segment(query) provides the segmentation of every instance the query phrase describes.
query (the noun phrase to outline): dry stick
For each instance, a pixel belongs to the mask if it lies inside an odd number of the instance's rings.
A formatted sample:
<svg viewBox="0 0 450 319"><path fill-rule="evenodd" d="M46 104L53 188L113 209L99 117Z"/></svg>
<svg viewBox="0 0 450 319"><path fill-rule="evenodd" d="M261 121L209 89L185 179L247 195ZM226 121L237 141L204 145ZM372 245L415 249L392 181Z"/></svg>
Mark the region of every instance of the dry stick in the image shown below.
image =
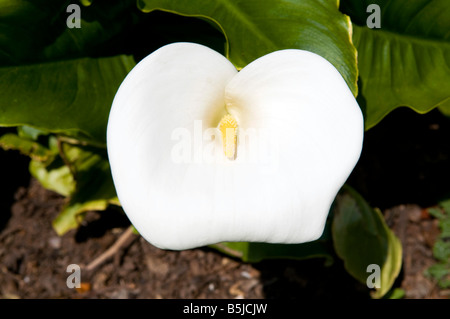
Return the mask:
<svg viewBox="0 0 450 319"><path fill-rule="evenodd" d="M88 146L89 144L88 142L65 136L58 136L58 140L60 140L62 142L73 145L77 145Z"/></svg>
<svg viewBox="0 0 450 319"><path fill-rule="evenodd" d="M97 267L108 259L115 255L117 252L127 241L133 234L133 228L131 225L129 228L124 231L113 245L100 255L87 265L85 269L88 271L91 271Z"/></svg>

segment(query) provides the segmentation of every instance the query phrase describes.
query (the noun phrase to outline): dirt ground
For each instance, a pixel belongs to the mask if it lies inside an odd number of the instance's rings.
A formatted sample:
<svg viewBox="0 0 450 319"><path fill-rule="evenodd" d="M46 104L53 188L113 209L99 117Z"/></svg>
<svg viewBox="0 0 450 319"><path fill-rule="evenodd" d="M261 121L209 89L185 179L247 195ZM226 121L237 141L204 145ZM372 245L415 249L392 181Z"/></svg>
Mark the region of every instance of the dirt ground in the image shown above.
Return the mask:
<svg viewBox="0 0 450 319"><path fill-rule="evenodd" d="M226 256L212 249L202 248L177 252L157 249L137 235L131 235L113 256L92 269L85 269L116 242L129 226L129 221L119 209L113 208L103 212L89 212L80 228L59 237L52 228L51 222L57 215L66 199L44 188L27 173L28 159L15 152L0 151L1 182L0 203L0 298L235 298L257 298L314 299L325 298L370 299L368 288L348 275L338 258L332 266L325 266L322 259L302 260L272 260L251 264ZM438 185L440 180L448 180L450 167L449 121L435 112L421 116L403 109L366 134L365 150L360 162L349 180L371 204L381 208L388 224L402 241L404 253L403 269L395 285L404 289L406 298L449 298L450 291L441 289L422 272L434 262L431 249L439 232L437 221L427 214L425 207L435 204L444 189ZM66 268L72 264L80 265L82 286L78 289L69 288L65 282L70 274ZM399 131L398 118L405 119Z"/></svg>

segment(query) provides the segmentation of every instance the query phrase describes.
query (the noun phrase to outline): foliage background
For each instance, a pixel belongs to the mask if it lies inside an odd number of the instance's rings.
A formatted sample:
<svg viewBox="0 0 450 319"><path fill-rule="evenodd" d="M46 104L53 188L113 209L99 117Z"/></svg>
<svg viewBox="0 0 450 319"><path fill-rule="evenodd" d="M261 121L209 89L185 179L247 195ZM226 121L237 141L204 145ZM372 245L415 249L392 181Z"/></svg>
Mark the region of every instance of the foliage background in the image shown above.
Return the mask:
<svg viewBox="0 0 450 319"><path fill-rule="evenodd" d="M338 69L355 95L363 111L367 130L375 126L389 113L399 107L408 107L422 114L436 108L445 114L450 114L450 6L447 0L377 0L365 1L352 0L242 1L224 0L218 1L184 0L68 1L45 0L31 1L1 0L0 6L0 126L11 127L0 138L0 146L5 149L16 149L31 157L30 171L45 187L68 197L68 202L52 224L59 235L79 226L87 210L105 210L110 205L120 205L111 178L105 143L106 124L112 100L122 80L138 61L164 44L180 41L188 41L204 44L224 54L239 69L260 56L272 51L287 48L305 49L323 55ZM330 263L336 258L343 258L348 273L364 283L367 277L366 265L374 263L382 266L382 288L373 292L373 297L381 297L388 292L401 269L401 245L388 227L379 211L371 207L351 184L342 189L330 213L329 224L322 238L315 242L299 245L272 245L257 243L223 243L213 247L250 263L268 258L294 258L298 259L322 257ZM81 28L69 29L66 23L69 14L66 10L71 1L81 6ZM366 20L370 14L366 9L373 2L381 8L381 29L371 29L366 26Z"/></svg>

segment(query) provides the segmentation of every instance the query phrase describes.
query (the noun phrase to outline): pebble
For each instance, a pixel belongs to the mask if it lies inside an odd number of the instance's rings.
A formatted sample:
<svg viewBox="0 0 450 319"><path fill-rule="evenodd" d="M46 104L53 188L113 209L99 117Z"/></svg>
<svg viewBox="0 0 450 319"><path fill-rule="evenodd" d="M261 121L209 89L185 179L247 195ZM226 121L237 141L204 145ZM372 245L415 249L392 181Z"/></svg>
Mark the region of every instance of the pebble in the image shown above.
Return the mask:
<svg viewBox="0 0 450 319"><path fill-rule="evenodd" d="M247 271L242 271L241 274L241 276L247 279L251 279L252 277L252 275Z"/></svg>
<svg viewBox="0 0 450 319"><path fill-rule="evenodd" d="M55 249L59 249L61 246L61 238L57 236L53 236L55 237L51 237L48 241L49 246Z"/></svg>

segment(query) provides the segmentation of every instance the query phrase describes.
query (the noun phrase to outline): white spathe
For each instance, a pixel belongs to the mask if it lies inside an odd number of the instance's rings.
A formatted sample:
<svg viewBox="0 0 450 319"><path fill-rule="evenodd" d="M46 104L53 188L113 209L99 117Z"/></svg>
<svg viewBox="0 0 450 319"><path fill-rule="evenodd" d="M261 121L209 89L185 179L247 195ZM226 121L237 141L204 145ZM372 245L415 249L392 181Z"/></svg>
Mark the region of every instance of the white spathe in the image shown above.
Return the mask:
<svg viewBox="0 0 450 319"><path fill-rule="evenodd" d="M205 46L191 43L176 43L162 47L139 62L122 83L113 102L107 129L107 146L114 182L121 205L133 224L143 237L155 246L165 249L182 250L225 241L243 241L277 243L302 243L317 239L321 236L331 204L359 159L363 140L363 117L357 102L339 72L327 60L311 52L293 49L277 51L257 59L238 72L226 58ZM222 140L219 136L210 140L222 117L228 113L238 122L236 160L229 160L222 150Z"/></svg>

